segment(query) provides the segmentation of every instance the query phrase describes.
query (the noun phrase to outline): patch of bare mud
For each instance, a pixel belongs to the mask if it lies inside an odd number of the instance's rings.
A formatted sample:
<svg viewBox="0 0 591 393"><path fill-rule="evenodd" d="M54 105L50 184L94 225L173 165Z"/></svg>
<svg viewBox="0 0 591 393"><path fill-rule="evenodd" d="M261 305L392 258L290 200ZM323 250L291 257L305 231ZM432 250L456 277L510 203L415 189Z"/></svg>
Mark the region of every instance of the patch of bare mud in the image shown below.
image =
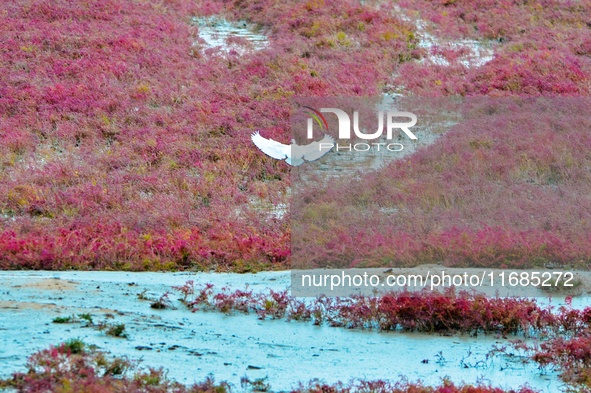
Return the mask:
<svg viewBox="0 0 591 393"><path fill-rule="evenodd" d="M20 287L32 289L44 290L59 291L66 291L73 290L77 288L77 284L72 281L66 281L54 278L50 278L21 285Z"/></svg>

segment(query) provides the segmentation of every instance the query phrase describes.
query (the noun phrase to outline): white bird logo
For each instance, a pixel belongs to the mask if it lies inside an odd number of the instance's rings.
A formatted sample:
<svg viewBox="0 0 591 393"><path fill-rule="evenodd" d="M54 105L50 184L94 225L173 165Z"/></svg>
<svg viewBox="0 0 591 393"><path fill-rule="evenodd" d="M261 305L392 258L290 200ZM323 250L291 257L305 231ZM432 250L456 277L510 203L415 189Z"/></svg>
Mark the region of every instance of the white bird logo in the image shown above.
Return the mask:
<svg viewBox="0 0 591 393"><path fill-rule="evenodd" d="M272 139L263 138L258 131L251 135L253 143L263 152L269 156L276 159L283 160L288 164L294 166L298 166L307 161L313 161L319 159L334 147L334 138L325 134L323 138L319 141L315 141L306 145L298 145L293 139L290 145L280 143Z"/></svg>

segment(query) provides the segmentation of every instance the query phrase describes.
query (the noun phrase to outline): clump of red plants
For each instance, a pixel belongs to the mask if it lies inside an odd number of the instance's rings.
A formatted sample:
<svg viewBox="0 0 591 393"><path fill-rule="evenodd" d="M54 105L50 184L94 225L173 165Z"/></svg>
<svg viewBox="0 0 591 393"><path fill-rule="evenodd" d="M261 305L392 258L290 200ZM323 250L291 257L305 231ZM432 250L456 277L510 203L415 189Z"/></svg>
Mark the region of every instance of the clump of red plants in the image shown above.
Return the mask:
<svg viewBox="0 0 591 393"><path fill-rule="evenodd" d="M341 393L364 392L387 393L536 393L536 391L526 387L516 389L506 390L484 385L462 385L458 386L449 381L444 381L441 385L433 387L414 383L402 382L393 384L388 382L377 380L379 381L359 381L346 384L340 383L333 385L324 384L316 382L307 385L303 385L298 389L292 392L297 393Z"/></svg>
<svg viewBox="0 0 591 393"><path fill-rule="evenodd" d="M184 285L172 288L183 294L182 301L191 311L212 310L228 313L236 312L256 314L260 319L270 318L312 322L317 325L324 323L333 326L350 328L412 331L417 332L466 333L475 335L479 333L539 335L575 335L588 329L591 323L591 306L581 310L562 305L556 309L550 306L541 306L533 299L510 297L489 297L485 295L450 289L443 293L435 291L401 292L391 292L375 296L356 295L349 297L333 297L321 296L307 300L290 295L288 290L278 291L254 292L250 290L230 290L227 286L216 292L212 283L196 289L194 283L190 281Z"/></svg>
<svg viewBox="0 0 591 393"><path fill-rule="evenodd" d="M27 372L14 373L10 379L0 380L0 388L13 389L19 392L35 393L48 392L62 393L69 392L75 393L100 392L123 392L138 393L142 392L161 393L220 393L229 391L228 385L223 383L217 384L212 379L190 386L185 386L167 379L163 370L159 369L140 369L137 364L125 358L111 357L106 354L88 346L82 341L78 339L73 339L54 347L39 351L30 357L27 364Z"/></svg>
<svg viewBox="0 0 591 393"><path fill-rule="evenodd" d="M580 332L576 336L564 337L562 336L554 337L542 342L538 345L533 346L520 342L515 342L513 346L520 349L525 349L530 355L532 360L539 364L541 368L551 367L560 371L560 378L565 382L571 386L569 391L576 392L588 392L591 387L591 331L587 328Z"/></svg>
<svg viewBox="0 0 591 393"><path fill-rule="evenodd" d="M79 340L74 339L49 349L39 351L30 357L27 365L28 371L24 373L14 373L10 379L0 380L0 388L8 388L24 393L35 393L48 392L63 393L67 392L78 393L86 392L106 393L115 392L146 393L219 393L232 391L227 383L215 383L211 378L192 386L186 386L166 379L164 370L149 369L146 371L138 370L137 365L125 358L114 358L89 347ZM441 385L434 387L425 386L419 383L400 382L392 383L379 380L375 381L359 380L347 384L341 383L331 385L314 382L302 384L291 392L296 393L340 393L364 391L387 393L534 393L536 392L526 387L508 391L483 385L464 385L458 386L444 379ZM260 391L255 388L259 385L253 384L251 391ZM269 384L265 384L265 389L270 389Z"/></svg>

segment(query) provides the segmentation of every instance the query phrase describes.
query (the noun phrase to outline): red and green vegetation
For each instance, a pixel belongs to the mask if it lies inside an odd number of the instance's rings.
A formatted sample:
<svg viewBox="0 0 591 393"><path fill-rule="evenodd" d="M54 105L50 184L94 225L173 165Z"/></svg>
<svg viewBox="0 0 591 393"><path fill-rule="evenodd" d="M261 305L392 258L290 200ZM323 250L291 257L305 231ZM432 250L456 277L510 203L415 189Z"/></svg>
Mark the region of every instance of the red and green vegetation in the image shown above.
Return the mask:
<svg viewBox="0 0 591 393"><path fill-rule="evenodd" d="M232 391L226 383L216 383L211 379L192 386L185 386L167 379L164 371L155 369L141 370L135 364L124 358L112 358L103 353L89 347L79 340L71 340L56 347L40 351L32 355L29 360L26 373L14 373L11 379L0 380L0 388L10 388L22 393L39 393L43 392L64 393L110 393L114 392L145 393L220 393ZM532 390L527 388L507 391L486 386L457 386L450 382L444 381L441 386L431 387L410 383L399 383L393 384L381 381L360 381L349 384L327 385L316 382L303 385L292 392L297 393L307 392L312 393L339 393L364 391L382 393L536 393ZM257 390L260 384L250 382L253 391L266 391L271 387L265 384L265 390Z"/></svg>
<svg viewBox="0 0 591 393"><path fill-rule="evenodd" d="M563 332L564 333L556 336L545 337L541 342L532 344L521 340L515 340L511 341L511 348L520 352L520 354L524 354L531 360L539 364L539 368L543 371L549 369L558 371L560 377L567 385L566 392L579 393L587 393L591 387L591 329L586 327L574 335ZM515 353L509 353L506 346L495 347L494 353L508 354L513 357Z"/></svg>
<svg viewBox="0 0 591 393"><path fill-rule="evenodd" d="M543 367L551 366L559 370L561 379L568 383L581 388L581 392L589 391L585 389L591 388L591 331L588 329L575 337L569 338L558 337L540 344L539 348L533 350L533 354L532 359Z"/></svg>
<svg viewBox="0 0 591 393"><path fill-rule="evenodd" d="M372 96L400 87L406 95L487 95L582 96L590 92L591 5L589 1L439 1L361 2L352 0L254 1L167 0L156 2L114 0L81 2L30 0L8 0L0 5L0 228L0 269L206 269L246 271L289 267L290 257L290 215L272 217L259 210L260 200L271 206L289 202L289 167L261 154L250 142L249 134L260 129L268 137L287 142L294 96ZM513 113L508 117L470 118L434 145L355 186L348 196L330 195L333 205L322 205L326 215L348 198L392 200L401 213L388 222L384 233L359 234L347 221L319 237L344 266L359 263L350 256L365 246L376 250L381 260L371 263L408 265L444 261L449 265L536 267L549 261L587 267L591 257L589 218L589 141L582 103L567 101L562 107L566 123L552 122L551 114ZM196 47L199 32L191 17L213 16L252 22L269 35L269 47L240 54ZM416 16L428 21L427 30L449 39L468 38L494 41L494 59L478 68L454 62L446 66L419 61L427 56L412 20ZM313 248L307 256L313 265L326 257ZM432 48L451 60L459 55L451 49Z"/></svg>
<svg viewBox="0 0 591 393"><path fill-rule="evenodd" d="M507 297L489 297L485 295L449 290L445 293L433 291L407 292L392 292L377 296L326 297L322 296L307 300L289 295L288 291L270 291L256 293L251 290L232 290L226 287L217 292L211 283L197 289L191 280L182 286L173 288L183 295L181 300L191 311L212 310L228 313L238 312L255 314L261 319L285 319L289 321L310 321L317 325L325 323L331 326L362 329L397 330L420 332L460 333L520 334L550 337L563 336L573 336L587 331L591 324L591 307L580 310L567 306L554 307L541 305L534 299Z"/></svg>
<svg viewBox="0 0 591 393"><path fill-rule="evenodd" d="M410 58L413 42L411 26L391 15L359 5L357 1L291 3L241 2L177 1L151 2L121 0L78 2L33 0L3 2L0 10L2 43L0 67L0 139L0 268L67 269L170 269L201 268L244 271L255 268L287 267L290 233L287 219L272 219L260 214L248 203L259 200L277 203L285 201L289 178L286 165L266 158L250 143L250 135L256 128L277 139L287 135L291 95L371 95L380 92L380 84L400 61ZM198 29L190 24L191 17L212 14L231 19L249 19L270 32L271 48L246 54L207 55L192 44L198 39Z"/></svg>
<svg viewBox="0 0 591 393"><path fill-rule="evenodd" d="M494 59L478 68L471 68L458 64L448 67L432 64L405 63L401 68L399 82L416 94L439 95L481 95L500 96L515 95L580 96L589 94L591 86L591 41L589 31L591 27L591 2L587 0L579 1L546 0L540 1L486 0L443 0L435 1L413 0L401 0L397 4L405 10L413 10L422 18L431 23L430 28L438 34L454 39L471 38L492 44L495 49ZM443 51L443 56L453 59L456 51L452 48Z"/></svg>
<svg viewBox="0 0 591 393"><path fill-rule="evenodd" d="M188 387L167 379L163 370L152 369L142 370L137 365L125 358L113 358L102 352L87 346L84 342L78 339L72 339L55 347L37 352L30 357L27 366L27 373L14 373L10 379L0 380L0 388L13 389L19 392L36 393L46 392L59 393L100 393L123 392L138 393L142 392L161 393L222 393L230 390L225 383L217 384L210 378L202 383Z"/></svg>
<svg viewBox="0 0 591 393"><path fill-rule="evenodd" d="M329 385L316 383L294 391L294 393L344 393L361 392L392 393L535 393L536 391L525 387L517 389L506 390L485 386L473 386L471 385L457 386L450 382L444 382L441 386L433 387L425 386L421 384L405 383L392 384L381 381L362 381L357 383Z"/></svg>

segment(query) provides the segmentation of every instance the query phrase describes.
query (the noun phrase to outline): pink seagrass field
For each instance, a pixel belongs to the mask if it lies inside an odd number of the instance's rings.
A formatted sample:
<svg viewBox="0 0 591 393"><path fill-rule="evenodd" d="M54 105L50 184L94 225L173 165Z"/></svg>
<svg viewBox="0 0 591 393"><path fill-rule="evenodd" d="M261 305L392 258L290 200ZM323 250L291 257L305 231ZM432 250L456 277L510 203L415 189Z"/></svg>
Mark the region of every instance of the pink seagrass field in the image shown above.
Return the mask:
<svg viewBox="0 0 591 393"><path fill-rule="evenodd" d="M289 204L290 167L263 155L250 142L250 133L259 129L267 136L287 143L293 96L368 96L397 91L405 95L583 97L590 92L591 5L590 1L427 1L373 2L315 0L309 1L64 1L8 0L0 8L0 269L98 269L137 270L208 269L242 271L287 268L290 261L290 214L269 215L269 208ZM385 264L413 265L440 262L456 265L527 267L553 262L586 268L591 258L590 141L584 116L585 100L564 100L560 122L526 112L498 120L498 125L479 124L477 118L456 128L437 143L369 178L348 196L326 194L327 201L349 203L351 199L396 200L407 212L388 222L388 232L381 238L367 235L361 243L377 242ZM256 48L240 37L232 40L247 49L241 51L206 48L192 19L212 16L253 24L269 38L268 46ZM466 48L420 45L426 31L446 43L468 38L492 47L493 59L475 67L460 62ZM361 242L344 221L332 234L347 255ZM446 59L446 64L431 61L433 54Z"/></svg>

